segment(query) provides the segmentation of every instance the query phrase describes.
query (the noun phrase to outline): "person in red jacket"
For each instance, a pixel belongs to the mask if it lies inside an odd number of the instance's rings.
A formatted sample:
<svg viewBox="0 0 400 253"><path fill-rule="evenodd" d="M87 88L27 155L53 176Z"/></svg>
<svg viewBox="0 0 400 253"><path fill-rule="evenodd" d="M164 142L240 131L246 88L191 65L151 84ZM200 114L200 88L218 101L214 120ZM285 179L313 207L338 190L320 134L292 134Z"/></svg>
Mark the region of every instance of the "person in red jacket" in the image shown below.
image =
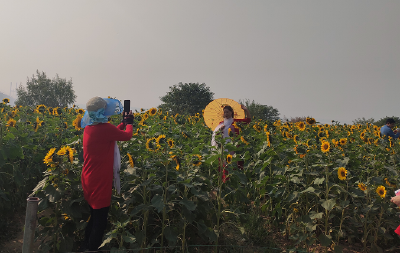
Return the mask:
<svg viewBox="0 0 400 253"><path fill-rule="evenodd" d="M82 120L82 127L84 127L83 144L84 162L82 170L81 179L84 196L90 207L91 215L85 231L85 239L83 247L91 251L97 251L102 242L102 238L107 224L107 218L109 209L111 202L113 178L114 148L119 148L115 145L116 141L127 141L131 139L133 132L133 120L132 111L123 122L116 127L108 122L108 117L114 114L119 114L122 110L122 105L117 99L103 99L99 97L95 97L86 102L87 110Z"/></svg>
<svg viewBox="0 0 400 253"><path fill-rule="evenodd" d="M214 129L212 137L212 146L213 146L217 147L218 145L215 140L215 135L220 131L225 139L229 137L229 128L233 134L234 132L234 136L239 135L239 129L235 128L233 124L235 122L240 122L245 123L247 124L251 122L251 116L249 111L248 108L241 104L241 108L245 111L245 118L243 119L234 119L234 111L232 107L228 105L223 108L224 116L224 121L221 121L218 126ZM222 176L223 182L226 182L227 178L228 172L225 168L223 171L223 175ZM243 169L244 163L243 161L239 161L238 160L237 165L239 169ZM226 142L230 142L229 138ZM235 154L231 151L231 155Z"/></svg>

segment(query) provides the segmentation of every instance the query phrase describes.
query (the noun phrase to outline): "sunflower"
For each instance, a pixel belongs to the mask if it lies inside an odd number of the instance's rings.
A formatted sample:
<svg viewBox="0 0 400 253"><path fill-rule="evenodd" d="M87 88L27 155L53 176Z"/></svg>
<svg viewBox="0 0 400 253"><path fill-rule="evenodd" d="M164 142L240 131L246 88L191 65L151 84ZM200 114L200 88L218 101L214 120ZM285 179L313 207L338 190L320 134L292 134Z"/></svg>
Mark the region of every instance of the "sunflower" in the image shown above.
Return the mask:
<svg viewBox="0 0 400 253"><path fill-rule="evenodd" d="M52 115L56 116L59 115L59 110L58 109L60 108L57 107L55 108L53 108L52 113Z"/></svg>
<svg viewBox="0 0 400 253"><path fill-rule="evenodd" d="M311 118L307 117L306 119L306 123L310 125L312 125L316 123L316 120L313 118Z"/></svg>
<svg viewBox="0 0 400 253"><path fill-rule="evenodd" d="M127 155L129 159L129 163L132 168L134 168L134 162L132 157L128 152Z"/></svg>
<svg viewBox="0 0 400 253"><path fill-rule="evenodd" d="M261 132L262 129L260 125L256 124L254 124L253 127L257 132Z"/></svg>
<svg viewBox="0 0 400 253"><path fill-rule="evenodd" d="M37 131L39 127L41 125L36 122L34 122L33 127L35 132L37 132Z"/></svg>
<svg viewBox="0 0 400 253"><path fill-rule="evenodd" d="M46 109L46 106L42 104L41 105L37 105L36 110L38 111L36 112L43 113L44 113Z"/></svg>
<svg viewBox="0 0 400 253"><path fill-rule="evenodd" d="M149 115L150 114L144 113L142 116L142 121L144 121L148 119Z"/></svg>
<svg viewBox="0 0 400 253"><path fill-rule="evenodd" d="M84 114L85 112L85 110L83 109L78 109L77 108L76 113L80 114Z"/></svg>
<svg viewBox="0 0 400 253"><path fill-rule="evenodd" d="M271 146L270 133L268 132L266 132L267 140L267 146L270 147Z"/></svg>
<svg viewBox="0 0 400 253"><path fill-rule="evenodd" d="M68 123L67 122L63 122L63 128L67 128L66 129L68 128Z"/></svg>
<svg viewBox="0 0 400 253"><path fill-rule="evenodd" d="M66 147L62 147L57 153L57 155L62 156L66 154L67 152L67 151Z"/></svg>
<svg viewBox="0 0 400 253"><path fill-rule="evenodd" d="M268 132L268 124L265 124L264 127L264 132Z"/></svg>
<svg viewBox="0 0 400 253"><path fill-rule="evenodd" d="M298 144L299 138L299 136L298 135L294 135L293 138L294 142L297 144Z"/></svg>
<svg viewBox="0 0 400 253"><path fill-rule="evenodd" d="M69 174L69 170L67 169L65 169L62 173L65 175L63 176L67 176Z"/></svg>
<svg viewBox="0 0 400 253"><path fill-rule="evenodd" d="M340 167L338 170L338 178L341 180L345 180L347 176L347 172L348 172L344 167Z"/></svg>
<svg viewBox="0 0 400 253"><path fill-rule="evenodd" d="M157 138L153 137L149 139L148 139L146 143L146 149L149 151L154 151L158 150L156 148L157 146L156 139Z"/></svg>
<svg viewBox="0 0 400 253"><path fill-rule="evenodd" d="M228 154L226 158L227 163L230 164L232 161L232 155L230 154Z"/></svg>
<svg viewBox="0 0 400 253"><path fill-rule="evenodd" d="M382 198L384 198L386 196L386 192L387 192L384 186L379 186L378 188L377 186L376 193Z"/></svg>
<svg viewBox="0 0 400 253"><path fill-rule="evenodd" d="M281 120L278 120L274 122L273 125L276 126L280 126L281 124Z"/></svg>
<svg viewBox="0 0 400 253"><path fill-rule="evenodd" d="M194 154L196 155L193 155L194 160L193 163L194 166L199 166L203 163L201 162L202 156L198 154Z"/></svg>
<svg viewBox="0 0 400 253"><path fill-rule="evenodd" d="M50 162L52 162L52 157L56 149L57 148L51 148L47 154L46 155L44 159L43 158L44 163L49 165Z"/></svg>
<svg viewBox="0 0 400 253"><path fill-rule="evenodd" d="M172 148L174 147L174 140L172 139L168 139L167 142L169 147Z"/></svg>
<svg viewBox="0 0 400 253"><path fill-rule="evenodd" d="M340 145L342 145L342 146L347 144L347 138L341 138L339 141Z"/></svg>
<svg viewBox="0 0 400 253"><path fill-rule="evenodd" d="M13 118L16 117L19 110L17 109L14 110L10 112L8 112L9 117Z"/></svg>
<svg viewBox="0 0 400 253"><path fill-rule="evenodd" d="M306 126L304 122L302 121L296 123L297 128L301 131L304 131L306 128Z"/></svg>
<svg viewBox="0 0 400 253"><path fill-rule="evenodd" d="M176 166L175 168L178 172L180 168L180 162L179 158L175 155L171 156L171 158L176 162Z"/></svg>
<svg viewBox="0 0 400 253"><path fill-rule="evenodd" d="M152 116L156 115L157 111L157 109L155 108L150 108L152 109L148 109L150 110L148 111L150 116Z"/></svg>
<svg viewBox="0 0 400 253"><path fill-rule="evenodd" d="M80 114L79 113L75 119L72 124L75 128L76 130L80 130L82 129L81 126L82 115Z"/></svg>
<svg viewBox="0 0 400 253"><path fill-rule="evenodd" d="M9 127L15 127L16 125L16 120L15 120L12 118L10 118L7 123L6 126Z"/></svg>
<svg viewBox="0 0 400 253"><path fill-rule="evenodd" d="M182 134L184 138L188 138L188 137L187 133L186 133L182 131Z"/></svg>
<svg viewBox="0 0 400 253"><path fill-rule="evenodd" d="M67 145L66 149L68 152L68 157L70 161L70 163L73 163L75 149L72 148L68 146Z"/></svg>
<svg viewBox="0 0 400 253"><path fill-rule="evenodd" d="M365 184L363 183L359 183L358 186L359 189L363 191L367 190L367 188Z"/></svg>
<svg viewBox="0 0 400 253"><path fill-rule="evenodd" d="M364 140L366 132L364 130L362 133L361 131L360 137L363 141Z"/></svg>
<svg viewBox="0 0 400 253"><path fill-rule="evenodd" d="M162 134L160 135L156 138L157 147L159 147L157 148L161 147L160 143L165 143L166 136Z"/></svg>
<svg viewBox="0 0 400 253"><path fill-rule="evenodd" d="M391 184L386 177L384 180L386 185L390 187L391 187L395 188L397 186L395 184Z"/></svg>
<svg viewBox="0 0 400 253"><path fill-rule="evenodd" d="M321 146L321 150L324 154L325 153L329 152L330 148L330 143L326 141L325 141L323 142L322 142Z"/></svg>
<svg viewBox="0 0 400 253"><path fill-rule="evenodd" d="M242 135L240 138L241 141L247 145L249 145L249 141L248 143Z"/></svg>
<svg viewBox="0 0 400 253"><path fill-rule="evenodd" d="M7 98L5 98L1 101L3 101L3 104L7 104L11 101Z"/></svg>
<svg viewBox="0 0 400 253"><path fill-rule="evenodd" d="M307 152L307 148L303 145L297 145L294 147L294 152L295 150L296 154L301 155L305 155Z"/></svg>

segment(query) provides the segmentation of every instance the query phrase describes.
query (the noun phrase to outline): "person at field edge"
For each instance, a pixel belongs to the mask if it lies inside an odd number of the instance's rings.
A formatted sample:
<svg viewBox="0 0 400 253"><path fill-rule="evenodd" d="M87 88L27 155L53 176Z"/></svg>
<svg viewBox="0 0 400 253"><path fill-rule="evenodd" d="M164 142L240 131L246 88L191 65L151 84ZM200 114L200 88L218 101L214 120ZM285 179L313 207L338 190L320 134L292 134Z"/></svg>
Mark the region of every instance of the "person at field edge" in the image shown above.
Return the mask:
<svg viewBox="0 0 400 253"><path fill-rule="evenodd" d="M84 162L81 176L81 180L84 196L90 207L91 215L85 231L85 239L82 246L82 250L97 251L102 242L103 235L106 228L108 212L111 202L113 179L113 172L115 152L118 147L115 141L127 141L132 138L133 130L133 116L131 111L125 118L122 123L116 127L108 122L108 117L122 112L122 106L119 100L106 98L94 97L89 100L86 105L87 109L82 119L81 124L84 129L83 140L83 148Z"/></svg>
<svg viewBox="0 0 400 253"><path fill-rule="evenodd" d="M397 129L393 131L394 130L392 130L395 125L396 122L395 121L393 118L388 118L386 121L386 125L382 126L380 130L382 137L385 136L391 137L397 139L400 135L400 131L397 130Z"/></svg>
<svg viewBox="0 0 400 253"><path fill-rule="evenodd" d="M224 120L225 121L221 121L217 127L215 128L213 132L211 145L217 147L219 146L215 140L215 137L218 132L221 132L224 138L230 137L229 136L229 128L233 134L234 132L234 136L239 134L239 129L234 127L233 123L236 122L240 122L245 123L247 124L251 122L251 116L249 111L248 108L241 104L241 108L244 110L245 114L245 118L243 119L234 119L234 111L232 107L228 105L224 106L223 110L224 116L223 114ZM229 172L225 169L224 168L222 178L223 182L226 182L228 173ZM243 169L244 163L244 161L238 161L237 164L239 169ZM225 140L228 142L231 140Z"/></svg>

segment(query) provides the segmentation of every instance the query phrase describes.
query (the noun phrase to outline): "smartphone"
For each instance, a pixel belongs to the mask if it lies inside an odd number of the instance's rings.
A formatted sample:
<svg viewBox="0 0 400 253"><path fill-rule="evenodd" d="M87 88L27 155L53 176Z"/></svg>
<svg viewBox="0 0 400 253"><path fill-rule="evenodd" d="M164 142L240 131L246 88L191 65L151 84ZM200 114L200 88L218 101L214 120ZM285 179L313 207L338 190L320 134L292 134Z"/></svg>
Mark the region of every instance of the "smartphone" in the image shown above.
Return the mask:
<svg viewBox="0 0 400 253"><path fill-rule="evenodd" d="M129 114L130 110L130 100L124 100L124 109L123 116L124 118L125 114Z"/></svg>
<svg viewBox="0 0 400 253"><path fill-rule="evenodd" d="M124 112L129 112L130 110L130 100L124 100Z"/></svg>

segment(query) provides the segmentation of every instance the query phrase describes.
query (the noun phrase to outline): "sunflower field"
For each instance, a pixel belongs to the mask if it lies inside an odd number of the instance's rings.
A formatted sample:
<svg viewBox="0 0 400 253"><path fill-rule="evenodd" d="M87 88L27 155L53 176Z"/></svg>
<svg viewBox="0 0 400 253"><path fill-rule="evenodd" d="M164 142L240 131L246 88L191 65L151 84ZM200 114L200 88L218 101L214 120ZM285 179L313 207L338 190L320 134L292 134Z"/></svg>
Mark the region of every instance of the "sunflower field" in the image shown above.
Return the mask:
<svg viewBox="0 0 400 253"><path fill-rule="evenodd" d="M374 252L393 249L400 246L394 231L400 223L399 209L389 201L400 186L399 172L400 152L399 141L380 137L380 126L368 125L318 124L313 117L298 123L253 121L249 124L236 124L240 135L231 137L229 144L217 135L218 150L210 145L212 131L205 125L202 115L189 116L171 115L155 108L135 113L134 134L130 141L118 143L122 157L121 178L121 195L114 192L108 218L109 226L103 242L103 249L128 249L154 247L178 247L184 252L189 245L245 244L249 246L273 245L271 234L277 234L292 242L292 247L306 249L318 245L341 252L344 245L356 243ZM78 125L84 110L72 108L50 108L40 105L36 108L8 106L4 101L1 105L0 152L0 214L4 216L26 201L27 194L31 193L40 198L37 238L41 240L41 252L63 252L76 250L83 239L85 227L89 218L89 208L83 197L80 176L83 160L82 142L83 130ZM118 125L121 119L115 115L109 121L113 124Z"/></svg>

